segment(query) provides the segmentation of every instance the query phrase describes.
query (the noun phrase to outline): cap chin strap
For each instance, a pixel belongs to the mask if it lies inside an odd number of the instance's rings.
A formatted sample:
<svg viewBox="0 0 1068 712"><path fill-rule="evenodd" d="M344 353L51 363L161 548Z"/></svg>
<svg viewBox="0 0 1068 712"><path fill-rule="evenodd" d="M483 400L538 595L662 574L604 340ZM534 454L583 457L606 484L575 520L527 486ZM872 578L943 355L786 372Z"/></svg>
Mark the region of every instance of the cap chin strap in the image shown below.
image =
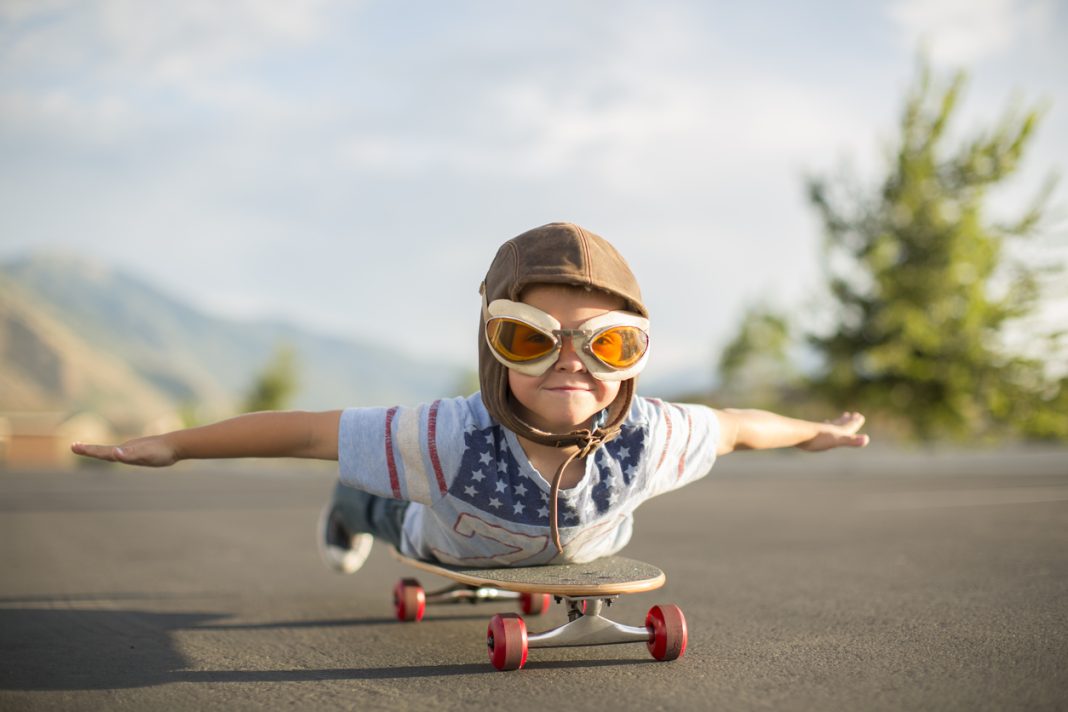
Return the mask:
<svg viewBox="0 0 1068 712"><path fill-rule="evenodd" d="M558 520L559 516L558 507L558 498L561 482L566 468L576 459L585 458L606 442L612 438L609 434L598 431L590 434L589 438L584 445L567 456L564 462L558 468L552 480L550 495L550 532L553 543L558 553L563 553L563 548L560 537Z"/></svg>
<svg viewBox="0 0 1068 712"><path fill-rule="evenodd" d="M579 429L566 434L554 434L536 429L517 416L511 407L506 410L508 423L502 423L518 435L534 442L559 448L577 447L556 470L551 482L549 519L551 538L558 553L563 553L558 520L558 496L563 475L566 469L574 460L585 458L592 454L599 448L619 435L621 423L625 418L633 397L635 386L635 379L630 379L621 383L620 392L609 408L608 421L604 426L593 429Z"/></svg>

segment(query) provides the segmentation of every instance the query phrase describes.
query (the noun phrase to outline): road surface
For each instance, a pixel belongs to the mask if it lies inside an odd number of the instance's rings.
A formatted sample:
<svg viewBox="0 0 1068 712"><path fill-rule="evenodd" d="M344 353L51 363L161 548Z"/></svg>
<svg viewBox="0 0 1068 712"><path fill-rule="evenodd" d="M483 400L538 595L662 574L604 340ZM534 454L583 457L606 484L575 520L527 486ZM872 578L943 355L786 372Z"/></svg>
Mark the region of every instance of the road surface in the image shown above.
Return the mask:
<svg viewBox="0 0 1068 712"><path fill-rule="evenodd" d="M655 663L641 645L533 651L523 671L499 674L488 665L484 642L485 621L508 604L432 610L422 624L394 623L390 594L395 579L412 574L381 550L352 578L331 574L319 563L312 534L317 513L332 484L331 470L299 463L185 464L162 472L102 466L64 472L0 470L0 709L249 709L465 710L503 706L516 710L1039 710L1068 709L1068 450L930 453L870 449L864 452L735 454L723 459L706 480L648 503L639 511L635 539L623 554L658 564L669 576L661 591L621 599L611 611L625 623L640 624L652 603L677 603L687 615L691 635L686 656L673 663Z"/></svg>

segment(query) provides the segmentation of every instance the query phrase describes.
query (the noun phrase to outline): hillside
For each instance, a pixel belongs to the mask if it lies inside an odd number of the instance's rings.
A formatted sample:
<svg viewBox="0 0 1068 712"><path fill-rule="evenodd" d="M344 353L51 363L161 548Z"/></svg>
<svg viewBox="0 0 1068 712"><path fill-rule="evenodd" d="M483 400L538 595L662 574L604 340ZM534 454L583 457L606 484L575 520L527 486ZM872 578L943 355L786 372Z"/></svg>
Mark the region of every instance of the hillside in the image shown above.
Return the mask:
<svg viewBox="0 0 1068 712"><path fill-rule="evenodd" d="M292 406L311 409L418 402L454 394L463 377L462 369L423 364L381 345L322 336L283 322L248 322L210 316L138 279L102 265L70 257L38 256L0 263L0 411L68 407L154 408L162 404L175 408L191 405L212 417L233 412L250 383L281 345L293 349L299 371L299 387Z"/></svg>
<svg viewBox="0 0 1068 712"><path fill-rule="evenodd" d="M139 430L143 424L168 418L175 410L173 399L143 379L121 359L91 347L70 330L33 306L25 294L7 283L0 286L0 411L64 411L89 410L99 413L121 428Z"/></svg>

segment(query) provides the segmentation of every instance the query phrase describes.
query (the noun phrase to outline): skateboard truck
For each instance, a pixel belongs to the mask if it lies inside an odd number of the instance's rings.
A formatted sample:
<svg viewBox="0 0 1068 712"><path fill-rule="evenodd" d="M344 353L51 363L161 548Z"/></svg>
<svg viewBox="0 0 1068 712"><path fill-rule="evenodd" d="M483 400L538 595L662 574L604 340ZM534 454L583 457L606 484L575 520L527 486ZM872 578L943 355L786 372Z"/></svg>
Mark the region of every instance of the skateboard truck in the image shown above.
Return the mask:
<svg viewBox="0 0 1068 712"><path fill-rule="evenodd" d="M635 642L649 642L652 633L648 628L625 625L609 619L602 615L602 609L611 605L613 598L564 598L568 609L568 622L556 628L540 633L528 634L527 643L529 648L542 648L613 644Z"/></svg>
<svg viewBox="0 0 1068 712"><path fill-rule="evenodd" d="M455 604L463 603L476 604L484 602L505 601L518 601L522 612L528 615L536 615L542 613L549 605L551 597L547 594L538 594L515 592L487 586L479 586L467 584L454 584L438 590L422 592L422 605L419 601L421 588L414 590L420 584L414 579L405 579L397 584L394 593L394 602L398 620L405 621L420 620L423 616L426 605Z"/></svg>

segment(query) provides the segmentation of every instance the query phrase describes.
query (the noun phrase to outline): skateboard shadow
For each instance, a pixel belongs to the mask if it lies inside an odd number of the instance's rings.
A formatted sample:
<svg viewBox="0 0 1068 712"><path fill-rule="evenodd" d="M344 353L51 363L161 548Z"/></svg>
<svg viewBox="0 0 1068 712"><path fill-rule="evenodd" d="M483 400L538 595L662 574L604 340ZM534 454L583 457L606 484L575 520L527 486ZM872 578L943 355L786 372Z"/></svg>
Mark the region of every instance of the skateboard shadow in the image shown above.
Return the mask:
<svg viewBox="0 0 1068 712"><path fill-rule="evenodd" d="M244 630L323 628L372 626L383 625L399 625L398 619L391 617L378 617L374 618L360 617L344 618L264 622L258 623L226 623L210 624L197 626L197 630L216 630L220 631L231 630L237 631ZM480 614L442 615L424 618L419 622L408 625L425 625L452 621L489 620L490 615Z"/></svg>
<svg viewBox="0 0 1068 712"><path fill-rule="evenodd" d="M298 682L350 680L376 680L445 677L485 674L503 675L486 662L429 666L405 666L374 668L347 668L314 670L304 669L260 671L251 670L241 671L216 670L210 671L176 671L172 677L176 681L200 683ZM599 659L595 660L558 660L528 661L523 670L582 669L658 664L656 660L618 659Z"/></svg>
<svg viewBox="0 0 1068 712"><path fill-rule="evenodd" d="M188 629L225 616L217 613L159 613L129 608L116 610L23 607L0 609L0 690L39 691L139 688L174 682L174 671L189 666L189 661L176 649L171 632ZM68 598L56 604L70 606Z"/></svg>
<svg viewBox="0 0 1068 712"><path fill-rule="evenodd" d="M198 664L180 651L176 641L178 631L251 631L267 629L399 625L393 618L344 618L237 624L219 622L234 614L204 611L173 613L145 610L132 605L104 608L117 602L152 601L154 595L121 594L8 599L0 601L0 691L65 691L142 688L182 681L208 683L394 679L448 677L496 672L486 659L476 663L327 669L245 670L195 670ZM529 660L527 669L575 668L580 669L647 664L655 661L626 659L591 660ZM466 616L444 616L414 625L461 620L465 617L485 619L482 614Z"/></svg>
<svg viewBox="0 0 1068 712"><path fill-rule="evenodd" d="M309 620L275 621L255 623L216 623L197 626L197 630L206 631L227 631L289 629L322 628L351 627L385 625L395 623L396 619L379 617L380 618L340 618L320 620Z"/></svg>

